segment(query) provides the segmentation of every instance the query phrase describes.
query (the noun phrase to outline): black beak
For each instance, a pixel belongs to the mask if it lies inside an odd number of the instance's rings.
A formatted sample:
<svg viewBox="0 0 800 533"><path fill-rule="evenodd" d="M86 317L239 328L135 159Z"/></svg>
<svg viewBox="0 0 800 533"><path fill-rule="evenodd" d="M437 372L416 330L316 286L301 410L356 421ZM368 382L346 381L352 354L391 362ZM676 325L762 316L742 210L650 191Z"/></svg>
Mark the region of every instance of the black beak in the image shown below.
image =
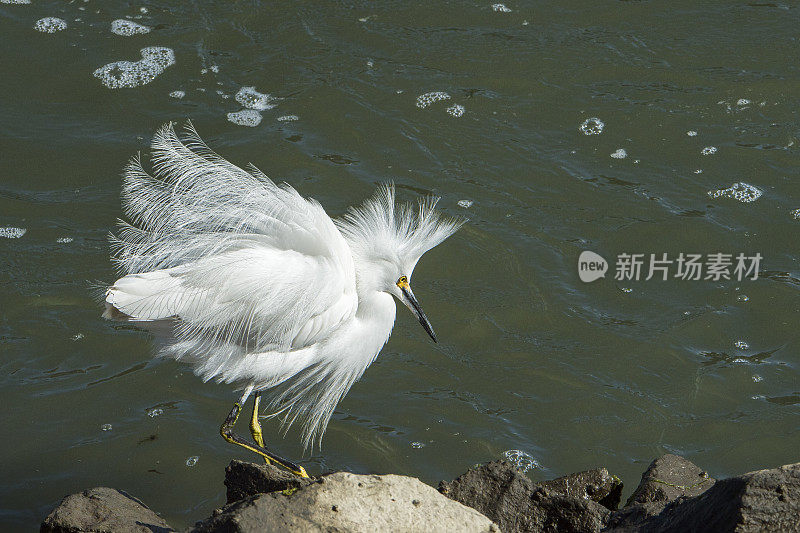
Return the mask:
<svg viewBox="0 0 800 533"><path fill-rule="evenodd" d="M438 342L434 331L428 319L414 295L409 285L406 283L399 286L405 298L404 302L406 305L414 314L434 342Z"/></svg>

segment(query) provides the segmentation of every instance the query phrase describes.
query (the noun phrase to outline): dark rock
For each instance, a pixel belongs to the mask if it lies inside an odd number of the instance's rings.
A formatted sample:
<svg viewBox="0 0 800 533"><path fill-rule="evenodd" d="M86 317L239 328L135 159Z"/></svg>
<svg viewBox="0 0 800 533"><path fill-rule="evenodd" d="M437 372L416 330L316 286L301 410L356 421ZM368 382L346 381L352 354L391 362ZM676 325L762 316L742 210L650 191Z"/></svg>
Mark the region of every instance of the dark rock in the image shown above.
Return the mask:
<svg viewBox="0 0 800 533"><path fill-rule="evenodd" d="M314 482L313 479L301 478L285 470L272 465L258 464L234 460L226 467L224 484L227 488L227 503L232 503L257 494L296 489L306 486Z"/></svg>
<svg viewBox="0 0 800 533"><path fill-rule="evenodd" d="M289 489L250 497L225 507L222 513L198 523L193 531L197 533L286 531L299 532L343 532L347 531L380 532L409 531L464 532L499 532L497 526L475 510L444 497L431 487L414 478L395 475L361 475L339 472L321 478L296 490Z"/></svg>
<svg viewBox="0 0 800 533"><path fill-rule="evenodd" d="M626 506L638 503L643 504L651 502L670 502L682 496L692 497L701 494L715 483L715 479L709 477L707 473L693 463L682 457L670 454L666 454L653 461L643 475L640 483L628 500Z"/></svg>
<svg viewBox="0 0 800 533"><path fill-rule="evenodd" d="M502 531L513 532L564 531L589 532L603 530L611 512L601 504L583 497L594 478L590 474L583 478L579 475L574 479L587 481L582 485L578 484L577 490L570 490L567 483L570 476L552 481L550 486L533 482L507 462L495 461L471 469L451 482L440 482L439 491L452 499L474 508L497 523ZM610 488L604 497L611 493ZM565 490L569 495L558 491Z"/></svg>
<svg viewBox="0 0 800 533"><path fill-rule="evenodd" d="M175 531L162 519L139 500L117 489L98 487L67 496L43 521L40 531L44 533L112 532L131 533L135 532L164 533Z"/></svg>
<svg viewBox="0 0 800 533"><path fill-rule="evenodd" d="M568 496L595 501L612 511L617 509L621 500L623 484L619 478L610 474L606 468L599 468L568 475L548 481L537 482L536 485L545 489L549 492L556 492Z"/></svg>
<svg viewBox="0 0 800 533"><path fill-rule="evenodd" d="M693 532L706 531L747 533L765 531L800 531L800 463L758 471L719 481L696 497L680 497L662 506L661 511L646 513L624 509L612 517L609 532L638 531L656 532L679 531ZM644 504L635 504L634 507L655 506L657 501Z"/></svg>

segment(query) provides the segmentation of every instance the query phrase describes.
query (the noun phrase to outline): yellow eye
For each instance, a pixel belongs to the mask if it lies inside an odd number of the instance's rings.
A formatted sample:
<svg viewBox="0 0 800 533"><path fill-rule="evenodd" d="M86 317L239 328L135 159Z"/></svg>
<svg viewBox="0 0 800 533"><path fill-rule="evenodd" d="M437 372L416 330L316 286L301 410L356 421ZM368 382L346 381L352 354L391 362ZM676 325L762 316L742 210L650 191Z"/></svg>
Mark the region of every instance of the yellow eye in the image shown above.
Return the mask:
<svg viewBox="0 0 800 533"><path fill-rule="evenodd" d="M403 275L405 276L401 276L396 283L399 287L400 287L408 285L408 280L407 276Z"/></svg>

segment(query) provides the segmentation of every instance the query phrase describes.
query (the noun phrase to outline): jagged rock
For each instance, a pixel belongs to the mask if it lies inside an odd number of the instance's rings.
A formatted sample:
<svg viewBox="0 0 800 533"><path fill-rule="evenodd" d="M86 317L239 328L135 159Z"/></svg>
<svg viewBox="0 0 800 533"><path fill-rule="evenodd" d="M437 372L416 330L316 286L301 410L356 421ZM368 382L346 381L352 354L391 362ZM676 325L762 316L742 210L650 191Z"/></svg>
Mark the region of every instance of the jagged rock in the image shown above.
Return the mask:
<svg viewBox="0 0 800 533"><path fill-rule="evenodd" d="M452 499L474 508L493 520L506 532L572 531L581 532L599 531L604 528L610 514L609 509L583 495L596 489L589 488L593 476L579 474L540 484L535 483L519 472L508 462L494 461L469 470L451 482L440 482L439 491ZM604 483L608 491L597 490L605 499L612 492L611 483ZM573 490L569 490L570 478L575 479L576 485ZM602 477L599 472L595 480Z"/></svg>
<svg viewBox="0 0 800 533"><path fill-rule="evenodd" d="M682 457L671 454L667 454L654 460L642 475L641 482L627 501L624 508L613 514L609 522L609 527L621 527L625 525L642 524L651 517L659 515L670 502L682 497L698 496L714 485L716 480L696 465Z"/></svg>
<svg viewBox="0 0 800 533"><path fill-rule="evenodd" d="M631 513L624 509L612 517L609 530L619 533L630 531L664 532L671 531L704 531L750 533L765 531L800 532L800 463L762 470L719 481L696 497L680 497L662 506L661 512L647 514Z"/></svg>
<svg viewBox="0 0 800 533"><path fill-rule="evenodd" d="M253 495L292 489L297 489L315 482L311 479L301 478L285 470L272 465L258 464L234 460L226 467L224 484L227 488L227 503L229 504Z"/></svg>
<svg viewBox="0 0 800 533"><path fill-rule="evenodd" d="M623 484L619 478L610 474L606 468L600 468L572 474L548 481L537 482L536 485L545 489L550 492L557 492L564 495L595 501L612 511L617 509L621 500Z"/></svg>
<svg viewBox="0 0 800 533"><path fill-rule="evenodd" d="M640 483L626 503L626 507L636 503L663 502L668 502L683 496L691 497L701 494L715 483L715 480L699 467L686 459L672 454L666 454L653 461L643 475Z"/></svg>
<svg viewBox="0 0 800 533"><path fill-rule="evenodd" d="M132 533L136 532L153 533L165 533L175 531L162 519L139 500L117 489L98 487L67 496L43 521L40 532L47 533L112 532Z"/></svg>
<svg viewBox="0 0 800 533"><path fill-rule="evenodd" d="M491 520L472 509L444 497L431 487L414 478L395 475L359 475L340 472L318 478L316 482L302 487L253 496L224 507L220 513L196 525L194 532L244 532L281 531L304 532L339 531L388 532L393 531L500 532Z"/></svg>

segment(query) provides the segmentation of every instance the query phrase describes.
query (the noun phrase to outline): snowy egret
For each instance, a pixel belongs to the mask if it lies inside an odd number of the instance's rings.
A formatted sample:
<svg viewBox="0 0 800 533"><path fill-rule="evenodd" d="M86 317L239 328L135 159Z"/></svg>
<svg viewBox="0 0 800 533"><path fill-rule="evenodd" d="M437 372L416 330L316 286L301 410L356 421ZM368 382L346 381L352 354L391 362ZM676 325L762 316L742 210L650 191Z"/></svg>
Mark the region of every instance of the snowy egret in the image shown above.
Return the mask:
<svg viewBox="0 0 800 533"><path fill-rule="evenodd" d="M381 187L375 196L338 219L331 219L317 201L304 198L288 184L277 185L255 167L239 168L210 150L189 123L182 141L169 123L156 132L152 144L152 175L145 171L138 156L125 168L122 203L129 222L120 221L119 233L111 238L116 262L125 275L106 290L104 317L146 322L170 320L174 325L174 336L161 353L192 364L199 377L237 384L244 390L219 430L223 437L298 475L307 476L304 468L269 451L264 444L259 418L261 394L267 392L269 416L282 415L285 429L300 419L304 446L320 443L335 406L376 357L391 335L396 312L393 296L408 307L435 343L435 332L410 287L412 272L421 256L453 234L463 222L442 217L435 209L438 198L421 199L418 206L396 205L393 185ZM233 427L251 393L255 397L250 425L254 444L233 433Z"/></svg>

